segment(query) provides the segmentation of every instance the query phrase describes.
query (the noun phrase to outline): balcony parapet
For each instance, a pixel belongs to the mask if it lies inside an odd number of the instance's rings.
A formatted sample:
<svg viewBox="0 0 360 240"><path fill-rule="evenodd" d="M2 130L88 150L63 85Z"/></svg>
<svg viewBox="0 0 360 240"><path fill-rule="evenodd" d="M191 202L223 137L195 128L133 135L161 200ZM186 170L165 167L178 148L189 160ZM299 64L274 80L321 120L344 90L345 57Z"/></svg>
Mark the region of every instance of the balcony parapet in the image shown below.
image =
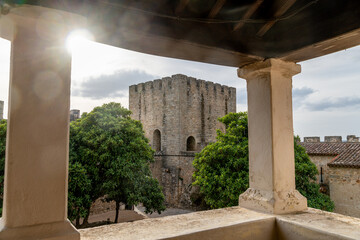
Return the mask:
<svg viewBox="0 0 360 240"><path fill-rule="evenodd" d="M270 240L277 239L290 239L294 240L307 239L360 239L360 219L333 213L326 212L310 208L306 211L295 214L279 215L261 213L243 208L239 207L228 208L199 212L153 219L147 219L135 222L116 224L87 229L79 230L81 235L81 240L92 240L139 239L235 239Z"/></svg>

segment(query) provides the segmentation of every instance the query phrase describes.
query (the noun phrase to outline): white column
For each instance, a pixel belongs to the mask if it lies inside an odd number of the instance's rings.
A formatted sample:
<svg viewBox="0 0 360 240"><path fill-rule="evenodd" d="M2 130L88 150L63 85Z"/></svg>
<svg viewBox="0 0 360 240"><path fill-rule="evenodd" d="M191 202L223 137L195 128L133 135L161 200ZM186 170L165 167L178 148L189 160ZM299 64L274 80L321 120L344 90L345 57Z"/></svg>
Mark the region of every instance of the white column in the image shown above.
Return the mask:
<svg viewBox="0 0 360 240"><path fill-rule="evenodd" d="M248 208L278 214L288 213L306 210L307 206L307 200L295 188L295 174L294 153L292 107L292 76L301 72L301 66L291 62L287 62L277 59L269 59L264 61L248 65L238 69L238 76L247 80L248 105L249 149L249 178L250 188L239 197L239 205Z"/></svg>
<svg viewBox="0 0 360 240"><path fill-rule="evenodd" d="M11 57L9 107L5 175L3 214L0 224L0 239L68 239L72 240L80 239L80 235L67 219L67 190L68 168L69 129L71 58L65 47L66 32L63 23L69 20L58 12L36 7L27 7L13 10L19 15L1 16L12 25L10 29L2 32L12 33L7 35L12 42Z"/></svg>

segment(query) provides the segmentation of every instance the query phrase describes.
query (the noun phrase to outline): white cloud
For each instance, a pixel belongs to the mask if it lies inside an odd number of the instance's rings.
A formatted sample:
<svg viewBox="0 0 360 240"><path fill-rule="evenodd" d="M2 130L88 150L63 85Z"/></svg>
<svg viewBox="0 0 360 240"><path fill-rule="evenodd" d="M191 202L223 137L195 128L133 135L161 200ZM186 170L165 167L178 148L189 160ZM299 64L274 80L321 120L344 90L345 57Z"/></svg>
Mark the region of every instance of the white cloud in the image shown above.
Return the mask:
<svg viewBox="0 0 360 240"><path fill-rule="evenodd" d="M115 98L128 96L128 90L130 85L153 80L158 77L151 75L139 70L119 70L109 75L102 75L95 77L91 77L88 79L83 81L75 87L73 88L72 95L73 96L95 99Z"/></svg>

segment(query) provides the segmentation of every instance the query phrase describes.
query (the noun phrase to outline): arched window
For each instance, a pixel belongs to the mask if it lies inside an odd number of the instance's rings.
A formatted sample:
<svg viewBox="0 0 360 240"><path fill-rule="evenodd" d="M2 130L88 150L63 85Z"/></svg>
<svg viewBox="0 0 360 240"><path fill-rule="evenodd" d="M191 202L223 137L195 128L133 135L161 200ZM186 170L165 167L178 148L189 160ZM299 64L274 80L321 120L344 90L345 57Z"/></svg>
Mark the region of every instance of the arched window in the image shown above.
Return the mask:
<svg viewBox="0 0 360 240"><path fill-rule="evenodd" d="M187 138L187 151L195 151L196 149L196 145L195 138L192 136L191 136Z"/></svg>
<svg viewBox="0 0 360 240"><path fill-rule="evenodd" d="M153 148L156 152L161 151L161 134L159 130L157 128L154 132L153 137Z"/></svg>

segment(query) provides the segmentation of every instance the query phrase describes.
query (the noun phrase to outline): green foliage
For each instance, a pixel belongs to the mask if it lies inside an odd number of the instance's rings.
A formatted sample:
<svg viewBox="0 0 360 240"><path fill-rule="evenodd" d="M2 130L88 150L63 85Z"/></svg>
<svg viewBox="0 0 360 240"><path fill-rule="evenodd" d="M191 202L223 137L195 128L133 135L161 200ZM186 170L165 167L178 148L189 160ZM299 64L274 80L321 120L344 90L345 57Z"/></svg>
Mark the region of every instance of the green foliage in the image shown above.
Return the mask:
<svg viewBox="0 0 360 240"><path fill-rule="evenodd" d="M4 184L5 157L6 145L6 139L7 125L7 121L5 120L0 120L0 217L2 213L3 196Z"/></svg>
<svg viewBox="0 0 360 240"><path fill-rule="evenodd" d="M141 123L130 118L131 112L117 103L110 103L96 108L91 112L83 114L82 118L70 124L69 168L68 215L71 220L76 219L76 225L80 227L80 218L84 218L86 224L92 202L105 195L109 201L114 200L119 204L121 202L127 205L143 204L147 213L164 211L164 196L157 180L152 178L149 164L154 161L153 155L154 153L144 135ZM6 140L6 120L0 120L0 207L2 207Z"/></svg>
<svg viewBox="0 0 360 240"><path fill-rule="evenodd" d="M80 217L83 218L88 214L88 207L92 202L89 194L89 190L91 187L91 182L87 175L87 171L80 163L76 162L75 163L69 162L69 173L68 196L68 219L72 220L76 219L77 228L80 224Z"/></svg>
<svg viewBox="0 0 360 240"><path fill-rule="evenodd" d="M164 197L158 183L151 175L149 164L154 161L153 156L153 151L144 135L141 123L130 118L130 111L122 107L117 103L111 103L95 108L92 112L83 115L82 118L71 124L70 133L70 162L76 163L80 163L86 171L87 178L91 183L87 193L92 201L87 206L83 206L87 213L92 202L105 195L109 201L113 200L119 203L121 202L127 205L135 205L142 202L145 207L147 212L152 212L156 211L160 212L164 210Z"/></svg>
<svg viewBox="0 0 360 240"><path fill-rule="evenodd" d="M226 125L227 132L223 133L218 130L217 135L217 141L206 146L195 158L193 164L196 170L194 174L195 181L193 185L198 185L206 203L211 208L219 208L237 205L239 194L248 188L248 152L247 127L247 117L245 113L231 113L218 120Z"/></svg>
<svg viewBox="0 0 360 240"><path fill-rule="evenodd" d="M206 203L209 208L220 208L238 205L238 196L247 189L249 180L248 171L248 136L247 113L231 113L218 120L226 125L226 132L224 133L218 130L217 135L217 141L208 145L198 154L197 154L193 163L195 169L194 176L194 185L198 185ZM303 147L299 146L295 140L295 160L296 186L300 193L308 198L308 206L328 211L332 211L335 206L328 196L319 192L319 185L315 183L317 171L316 167L310 160Z"/></svg>

